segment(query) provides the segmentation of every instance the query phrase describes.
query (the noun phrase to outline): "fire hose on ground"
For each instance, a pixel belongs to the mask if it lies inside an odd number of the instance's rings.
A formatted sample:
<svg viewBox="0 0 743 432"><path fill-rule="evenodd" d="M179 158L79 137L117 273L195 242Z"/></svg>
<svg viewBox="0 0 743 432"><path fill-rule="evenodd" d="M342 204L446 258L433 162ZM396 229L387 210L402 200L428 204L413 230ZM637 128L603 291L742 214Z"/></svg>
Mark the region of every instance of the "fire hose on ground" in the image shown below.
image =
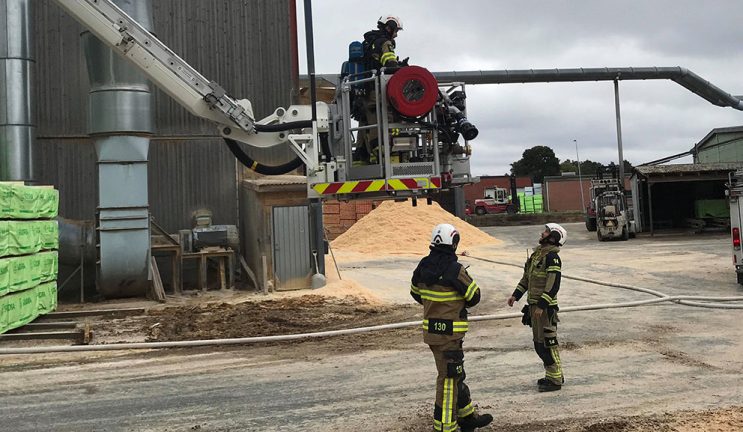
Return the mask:
<svg viewBox="0 0 743 432"><path fill-rule="evenodd" d="M420 326L421 320L346 329L307 333L239 338L157 342L127 343L101 345L52 346L44 347L12 348L0 348L0 355L23 354L36 354L58 352L78 352L174 348L188 348L193 347L239 345L288 341L317 338L351 335L378 331ZM637 307L668 302L697 307L732 309L743 309L743 304L726 304L722 302L743 302L743 296L718 297L683 295L671 296L655 290L636 286L599 281L580 277L562 275L562 278L646 293L658 298L637 301L562 307L560 313L620 308ZM473 316L469 318L469 322L521 318L521 312ZM521 268L521 265L467 255L470 258L494 264Z"/></svg>

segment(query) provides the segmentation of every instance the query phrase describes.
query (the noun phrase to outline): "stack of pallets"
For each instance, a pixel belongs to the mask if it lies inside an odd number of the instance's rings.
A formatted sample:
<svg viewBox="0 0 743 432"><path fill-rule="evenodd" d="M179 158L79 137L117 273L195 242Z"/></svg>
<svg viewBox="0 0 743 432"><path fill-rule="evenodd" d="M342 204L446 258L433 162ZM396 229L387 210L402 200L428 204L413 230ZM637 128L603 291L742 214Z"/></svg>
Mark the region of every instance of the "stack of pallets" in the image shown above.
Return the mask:
<svg viewBox="0 0 743 432"><path fill-rule="evenodd" d="M58 191L51 187L41 186L26 186L19 182L2 182L0 186L0 334L29 323L39 316L53 311L57 307L58 239L58 225L55 219L58 213L59 197Z"/></svg>

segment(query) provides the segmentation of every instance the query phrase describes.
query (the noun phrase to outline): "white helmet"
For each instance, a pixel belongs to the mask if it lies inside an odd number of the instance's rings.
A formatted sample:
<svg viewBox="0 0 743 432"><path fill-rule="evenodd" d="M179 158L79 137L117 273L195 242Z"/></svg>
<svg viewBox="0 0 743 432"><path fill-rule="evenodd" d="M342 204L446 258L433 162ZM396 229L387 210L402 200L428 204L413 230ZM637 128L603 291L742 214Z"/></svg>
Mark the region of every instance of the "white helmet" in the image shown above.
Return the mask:
<svg viewBox="0 0 743 432"><path fill-rule="evenodd" d="M459 233L453 225L444 223L445 224L440 224L434 227L431 238L431 246L445 245L452 246L455 250L460 240Z"/></svg>
<svg viewBox="0 0 743 432"><path fill-rule="evenodd" d="M549 223L545 225L546 229L551 233L555 233L556 235L559 246L563 246L567 239L567 232L561 225L554 223Z"/></svg>
<svg viewBox="0 0 743 432"><path fill-rule="evenodd" d="M401 21L398 17L390 15L384 15L379 17L377 25L381 26L385 26L386 25L391 21L395 23L395 29L399 31L403 31L403 26Z"/></svg>

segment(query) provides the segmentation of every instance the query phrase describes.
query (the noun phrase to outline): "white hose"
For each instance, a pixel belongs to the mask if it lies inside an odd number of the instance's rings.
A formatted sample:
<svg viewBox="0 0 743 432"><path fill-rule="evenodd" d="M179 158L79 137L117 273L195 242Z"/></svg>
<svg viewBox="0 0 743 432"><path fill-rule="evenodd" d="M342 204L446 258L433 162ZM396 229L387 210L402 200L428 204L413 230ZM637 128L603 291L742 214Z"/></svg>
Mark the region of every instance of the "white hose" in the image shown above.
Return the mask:
<svg viewBox="0 0 743 432"><path fill-rule="evenodd" d="M421 320L414 321L355 328L309 333L267 336L223 339L136 343L128 343L104 345L53 346L45 347L17 348L6 348L0 349L0 355L21 354L31 354L59 352L107 351L118 350L151 349L225 345L239 345L296 340L314 338L350 335L376 331L421 326ZM660 298L629 302L600 304L566 307L560 309L560 313L604 309L634 307L647 305L670 301L708 299L718 301L742 301L741 297L723 297L715 298L699 296L665 296ZM523 315L519 312L468 317L469 321L499 320L504 319L519 318Z"/></svg>
<svg viewBox="0 0 743 432"><path fill-rule="evenodd" d="M666 294L652 289L642 287L602 281L562 274L561 278L580 281L600 285L624 289L641 292L653 295L660 298L670 297ZM743 305L733 305L704 302L697 302L685 300L686 296L684 299L672 300L676 303L689 306L710 308L731 309L743 309ZM743 301L743 296L719 298L700 296L694 296L693 298L698 300L719 301ZM523 265L507 262L487 259L470 255L466 255L467 257L486 262L502 265L523 268Z"/></svg>
<svg viewBox="0 0 743 432"><path fill-rule="evenodd" d="M348 335L409 327L420 326L422 321L414 321L355 328L348 329L296 334L222 339L134 343L127 343L104 345L55 346L22 348L0 348L0 355L23 354L33 354L57 352L79 352L169 348L251 344ZM659 297L654 299L617 303L611 303L564 307L560 309L560 313L606 309L645 306L665 302L673 302L685 305L702 307L715 308L743 309L743 305L731 305L721 304L715 302L732 302L743 301L743 296L715 297L682 295L678 296L670 296L661 292L646 288L593 280L584 278L562 275L563 278L647 293ZM523 315L519 312L476 316L469 317L469 321L480 321L519 318ZM496 264L512 266L522 268L520 265L470 256L468 257ZM697 300L708 301L714 303L705 303L695 302L690 300Z"/></svg>

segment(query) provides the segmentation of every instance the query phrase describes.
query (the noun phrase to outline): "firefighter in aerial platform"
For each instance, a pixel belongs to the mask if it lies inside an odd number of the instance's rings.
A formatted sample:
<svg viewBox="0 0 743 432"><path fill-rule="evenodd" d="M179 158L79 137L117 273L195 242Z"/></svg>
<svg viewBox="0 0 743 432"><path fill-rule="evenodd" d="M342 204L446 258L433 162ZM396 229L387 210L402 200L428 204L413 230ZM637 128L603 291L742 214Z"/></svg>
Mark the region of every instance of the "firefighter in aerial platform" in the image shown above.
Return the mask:
<svg viewBox="0 0 743 432"><path fill-rule="evenodd" d="M436 398L434 410L434 430L441 432L471 432L492 422L493 418L490 414L478 414L471 402L469 387L465 384L464 357L462 347L463 339L468 328L467 308L475 306L480 300L481 293L477 284L457 260L456 249L461 238L455 227L449 224L439 224L433 229L429 255L421 260L414 272L411 283L411 295L416 301L424 306L423 326L424 342L429 345L434 357L438 374L436 381Z"/></svg>
<svg viewBox="0 0 743 432"><path fill-rule="evenodd" d="M377 29L369 31L364 34L363 50L364 60L366 70L374 70L379 72L381 68L394 68L407 65L407 58L401 62L395 52L396 45L395 40L399 31L403 30L402 21L397 16L388 15L379 17L377 24ZM359 132L359 155L365 163L378 163L377 150L379 143L378 127ZM363 112L359 119L359 126L365 126L377 123L377 113L376 109L377 99L372 85L367 89L366 96L360 99L363 108L358 110Z"/></svg>
<svg viewBox="0 0 743 432"><path fill-rule="evenodd" d="M561 261L559 255L560 247L564 245L567 237L567 231L561 226L554 223L547 223L541 235L539 245L527 260L524 269L523 276L508 301L508 305L512 307L526 292L528 304L521 310L524 314L521 322L532 327L534 346L535 350L543 363L546 377L538 379L537 383L539 392L544 392L560 390L564 380L557 338L558 309L557 294L560 288L561 276Z"/></svg>

